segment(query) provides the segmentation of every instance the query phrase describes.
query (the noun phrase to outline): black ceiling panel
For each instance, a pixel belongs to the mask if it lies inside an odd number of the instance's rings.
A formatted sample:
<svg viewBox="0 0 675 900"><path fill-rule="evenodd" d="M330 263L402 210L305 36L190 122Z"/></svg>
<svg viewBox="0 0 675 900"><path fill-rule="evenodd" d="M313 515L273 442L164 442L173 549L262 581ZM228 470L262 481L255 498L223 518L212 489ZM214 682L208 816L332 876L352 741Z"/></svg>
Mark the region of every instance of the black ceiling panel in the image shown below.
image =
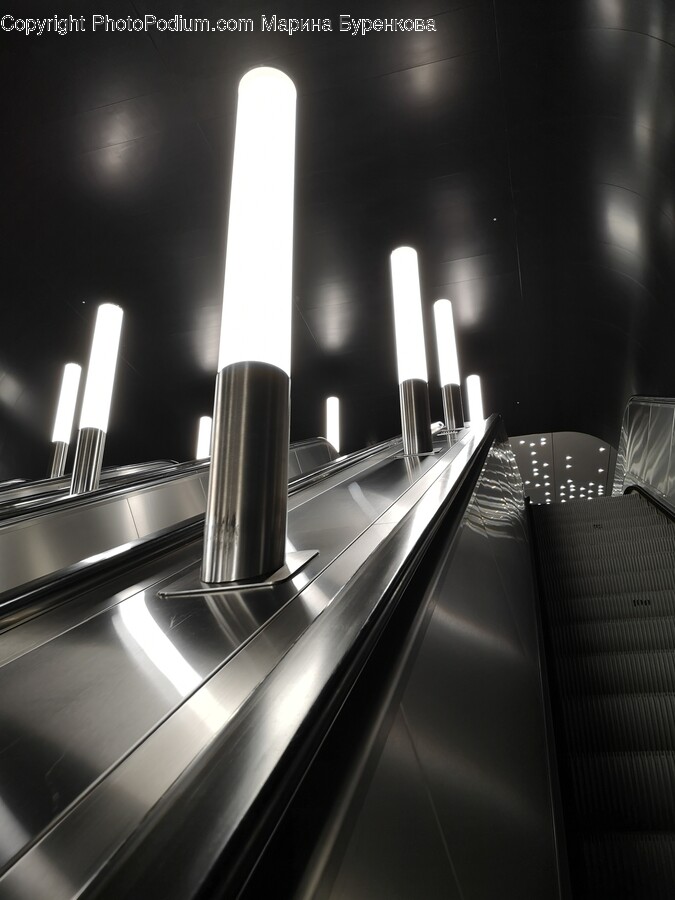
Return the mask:
<svg viewBox="0 0 675 900"><path fill-rule="evenodd" d="M334 392L342 398L344 447L349 450L400 431L388 257L397 244L411 244L419 250L433 417L441 417L431 304L442 296L454 301L462 373L482 375L486 409L503 412L510 432L588 431L615 443L624 403L632 392L675 394L675 358L671 349L675 323L675 5L667 0L426 0L359 3L359 16L435 17L436 32L348 34L339 32L340 6L289 0L277 16L331 18L332 33L261 32L260 17L276 10L257 0L110 0L105 11L112 16L253 17L255 30L248 33L104 32L34 36L0 31L0 168L3 324L0 352L0 477L40 475L48 467L51 420L63 362L86 359L96 303L113 299L127 311L105 461L112 463L160 457L189 458L193 452L197 418L211 407L217 352L237 84L246 69L262 63L280 66L295 80L298 95L292 378L292 434L297 440L323 431L323 398ZM53 5L37 0L10 0L2 12L13 17L54 16ZM74 0L67 11L90 22L92 4Z"/></svg>

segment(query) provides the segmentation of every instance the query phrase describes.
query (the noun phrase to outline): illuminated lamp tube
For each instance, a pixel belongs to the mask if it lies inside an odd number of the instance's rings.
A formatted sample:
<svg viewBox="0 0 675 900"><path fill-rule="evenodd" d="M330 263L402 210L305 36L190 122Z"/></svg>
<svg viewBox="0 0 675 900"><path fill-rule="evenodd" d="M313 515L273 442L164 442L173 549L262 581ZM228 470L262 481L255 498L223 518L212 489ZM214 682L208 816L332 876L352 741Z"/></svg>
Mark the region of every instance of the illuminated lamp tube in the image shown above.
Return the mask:
<svg viewBox="0 0 675 900"><path fill-rule="evenodd" d="M266 66L250 70L239 83L225 268L220 345L213 418L212 453L205 524L201 580L211 585L262 579L283 568L285 561L290 423L290 381L295 125L296 91L292 81L281 71Z"/></svg>
<svg viewBox="0 0 675 900"><path fill-rule="evenodd" d="M466 381L469 422L471 425L484 421L484 416L480 376L473 374L467 377Z"/></svg>
<svg viewBox="0 0 675 900"><path fill-rule="evenodd" d="M64 475L68 448L70 443L81 373L81 367L74 363L67 363L64 368L52 439L53 445L53 452L50 470L48 477L53 478L60 477Z"/></svg>
<svg viewBox="0 0 675 900"><path fill-rule="evenodd" d="M443 405L446 427L448 431L452 431L463 426L464 422L461 397L459 367L451 301L442 299L435 302L434 309L439 367Z"/></svg>
<svg viewBox="0 0 675 900"><path fill-rule="evenodd" d="M326 403L326 438L338 455L340 452L340 403L339 398L332 396L327 398Z"/></svg>
<svg viewBox="0 0 675 900"><path fill-rule="evenodd" d="M196 460L210 458L211 449L210 449L212 426L212 417L208 416L202 416L199 420L198 434L196 450Z"/></svg>
<svg viewBox="0 0 675 900"><path fill-rule="evenodd" d="M401 413L404 455L418 455L431 452L433 448L431 430L424 335L417 254L411 247L399 247L390 254L391 269Z"/></svg>
<svg viewBox="0 0 675 900"><path fill-rule="evenodd" d="M95 490L99 483L110 410L121 331L123 312L119 306L107 303L98 307L82 405L77 443L70 490L72 494L79 494Z"/></svg>

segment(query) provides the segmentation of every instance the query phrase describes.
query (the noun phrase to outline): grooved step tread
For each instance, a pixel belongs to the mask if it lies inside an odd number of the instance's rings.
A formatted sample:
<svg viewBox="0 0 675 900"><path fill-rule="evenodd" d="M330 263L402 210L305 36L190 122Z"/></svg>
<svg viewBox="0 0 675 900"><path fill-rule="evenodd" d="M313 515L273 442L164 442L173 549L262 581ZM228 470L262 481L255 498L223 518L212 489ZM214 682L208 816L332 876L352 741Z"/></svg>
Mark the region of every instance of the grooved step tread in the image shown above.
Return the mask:
<svg viewBox="0 0 675 900"><path fill-rule="evenodd" d="M675 694L661 693L624 694L586 696L569 698L563 701L562 710L568 749L571 753L670 751L675 745Z"/></svg>
<svg viewBox="0 0 675 900"><path fill-rule="evenodd" d="M600 654L575 657L561 657L555 661L555 671L562 694L568 698L598 694L663 693L675 693L675 650L661 652Z"/></svg>
<svg viewBox="0 0 675 900"><path fill-rule="evenodd" d="M582 851L586 864L587 877L579 892L575 892L575 900L594 900L606 896L618 900L673 900L673 886L675 882L675 831L664 832L636 833L615 831L599 834L587 833L582 836Z"/></svg>
<svg viewBox="0 0 675 900"><path fill-rule="evenodd" d="M648 652L655 650L675 650L675 616L667 616L630 620L603 620L577 623L557 628L551 634L552 642L557 654L572 656L580 654L609 652L610 653L634 651Z"/></svg>
<svg viewBox="0 0 675 900"><path fill-rule="evenodd" d="M553 656L549 667L553 677L555 729L560 742L560 766L567 779L563 784L574 900L675 900L675 530L671 522L639 494L605 498L586 503L532 507L548 644Z"/></svg>
<svg viewBox="0 0 675 900"><path fill-rule="evenodd" d="M630 593L567 597L548 601L548 611L553 627L580 622L591 622L595 620L628 619L640 619L675 615L675 595L671 590L665 591L644 591L637 593Z"/></svg>
<svg viewBox="0 0 675 900"><path fill-rule="evenodd" d="M675 753L662 751L583 754L570 755L570 765L573 777L576 811L584 827L599 830L664 831L675 830L675 811L673 800L675 793Z"/></svg>

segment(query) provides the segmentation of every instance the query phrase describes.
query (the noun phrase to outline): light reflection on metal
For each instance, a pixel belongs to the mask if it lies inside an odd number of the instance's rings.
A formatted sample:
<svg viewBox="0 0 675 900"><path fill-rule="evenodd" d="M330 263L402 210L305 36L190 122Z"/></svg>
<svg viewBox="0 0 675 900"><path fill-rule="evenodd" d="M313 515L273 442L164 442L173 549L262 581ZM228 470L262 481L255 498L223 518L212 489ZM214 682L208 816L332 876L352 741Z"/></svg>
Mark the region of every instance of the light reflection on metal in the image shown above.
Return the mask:
<svg viewBox="0 0 675 900"><path fill-rule="evenodd" d="M116 630L125 643L131 638L149 661L170 683L176 690L180 697L186 697L196 691L205 680L187 661L153 617L147 607L143 592L124 601L119 608L119 620L123 628L115 621ZM223 722L231 713L216 699L211 691L207 687L198 692L192 707L196 717L209 735L216 734Z"/></svg>

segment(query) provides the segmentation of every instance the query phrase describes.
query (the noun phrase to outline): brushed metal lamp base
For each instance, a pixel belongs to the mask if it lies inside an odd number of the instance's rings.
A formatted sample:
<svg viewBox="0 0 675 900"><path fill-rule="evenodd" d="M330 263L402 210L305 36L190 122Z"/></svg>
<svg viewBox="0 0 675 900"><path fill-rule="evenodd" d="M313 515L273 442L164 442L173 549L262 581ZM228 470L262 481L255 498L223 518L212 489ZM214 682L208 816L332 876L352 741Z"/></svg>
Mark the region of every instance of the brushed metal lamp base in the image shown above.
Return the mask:
<svg viewBox="0 0 675 900"><path fill-rule="evenodd" d="M263 579L242 581L232 581L216 584L201 581L198 571L193 571L182 578L169 588L158 591L158 596L164 598L184 596L194 596L226 593L232 591L241 591L274 586L292 578L300 571L315 557L319 554L319 550L308 550L306 551L295 551L287 553L282 567Z"/></svg>

